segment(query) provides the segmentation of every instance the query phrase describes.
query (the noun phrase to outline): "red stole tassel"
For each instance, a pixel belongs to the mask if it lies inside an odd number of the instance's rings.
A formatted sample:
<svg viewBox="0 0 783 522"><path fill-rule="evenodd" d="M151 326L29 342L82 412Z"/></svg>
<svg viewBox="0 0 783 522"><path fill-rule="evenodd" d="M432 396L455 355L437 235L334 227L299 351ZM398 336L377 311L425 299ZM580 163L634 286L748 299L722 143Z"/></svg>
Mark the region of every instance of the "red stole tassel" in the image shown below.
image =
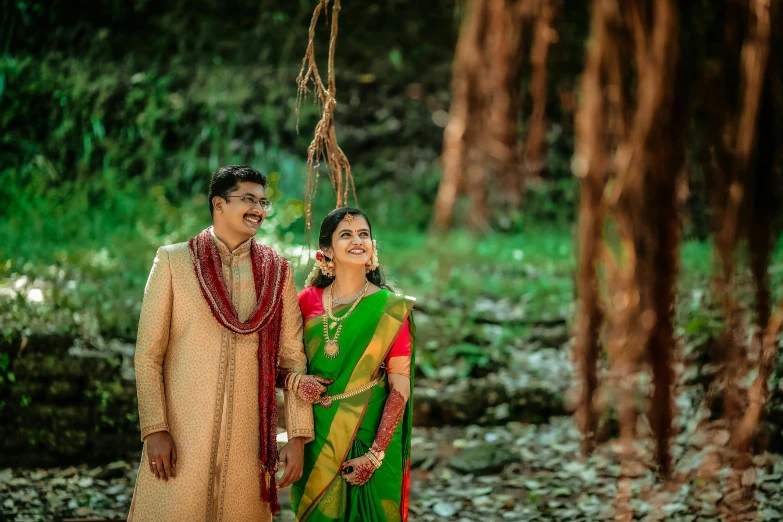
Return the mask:
<svg viewBox="0 0 783 522"><path fill-rule="evenodd" d="M275 475L266 471L262 471L261 482L261 500L270 505L270 510L273 515L279 513L281 509L278 498Z"/></svg>
<svg viewBox="0 0 783 522"><path fill-rule="evenodd" d="M281 510L278 498L276 483L276 479L274 474L270 474L270 487L271 497L269 501L271 513L274 514L278 514Z"/></svg>
<svg viewBox="0 0 783 522"><path fill-rule="evenodd" d="M277 468L276 432L277 416L275 384L283 311L283 299L281 290L288 276L289 263L268 247L259 245L251 238L251 262L255 284L257 302L250 318L245 322L239 321L237 311L233 304L223 276L221 255L213 240L209 227L189 241L194 267L194 271L204 297L218 323L230 331L241 335L258 334L259 415L260 495L263 501L269 503L272 514L280 511L274 474Z"/></svg>

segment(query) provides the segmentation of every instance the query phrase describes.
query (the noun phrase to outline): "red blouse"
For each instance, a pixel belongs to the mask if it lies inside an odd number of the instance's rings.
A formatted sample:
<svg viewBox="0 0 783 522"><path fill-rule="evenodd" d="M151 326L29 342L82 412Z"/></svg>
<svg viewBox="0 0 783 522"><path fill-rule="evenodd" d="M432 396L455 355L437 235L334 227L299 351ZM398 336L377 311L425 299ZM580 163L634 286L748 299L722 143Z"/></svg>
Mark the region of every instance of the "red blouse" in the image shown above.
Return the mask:
<svg viewBox="0 0 783 522"><path fill-rule="evenodd" d="M313 287L308 287L301 292L298 297L299 303L304 322L315 316L327 313L324 308L322 299L324 289ZM392 357L411 356L411 343L410 328L408 319L406 318L401 327L400 333L395 340L385 360L387 364Z"/></svg>

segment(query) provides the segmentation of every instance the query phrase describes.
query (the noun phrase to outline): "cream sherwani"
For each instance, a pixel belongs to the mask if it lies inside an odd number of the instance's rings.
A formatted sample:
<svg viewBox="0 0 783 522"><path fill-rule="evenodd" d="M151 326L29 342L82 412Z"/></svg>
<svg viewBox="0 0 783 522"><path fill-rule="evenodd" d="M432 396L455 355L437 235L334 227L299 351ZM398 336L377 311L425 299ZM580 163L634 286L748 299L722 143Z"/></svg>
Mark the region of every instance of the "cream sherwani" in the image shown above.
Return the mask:
<svg viewBox="0 0 783 522"><path fill-rule="evenodd" d="M261 501L259 476L258 335L235 335L217 322L201 292L187 242L159 248L146 286L139 325L135 361L142 441L152 433L168 430L174 439L178 455L176 478L165 481L156 479L149 469L145 444L128 522L259 522L271 520L269 505ZM249 240L232 252L212 234L220 252L226 284L241 321L246 321L256 302ZM291 270L281 291L285 293L279 366L304 373L306 361L302 340L302 320ZM313 407L285 391L285 415L289 438L302 436L309 442L313 437Z"/></svg>

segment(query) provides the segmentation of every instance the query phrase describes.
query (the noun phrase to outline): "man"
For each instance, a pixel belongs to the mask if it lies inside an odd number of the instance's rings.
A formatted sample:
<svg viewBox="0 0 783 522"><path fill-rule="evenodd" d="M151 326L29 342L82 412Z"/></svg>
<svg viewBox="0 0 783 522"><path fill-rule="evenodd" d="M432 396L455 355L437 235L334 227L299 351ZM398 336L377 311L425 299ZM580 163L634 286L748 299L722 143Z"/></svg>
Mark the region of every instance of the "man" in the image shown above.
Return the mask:
<svg viewBox="0 0 783 522"><path fill-rule="evenodd" d="M146 286L139 325L135 360L143 453L128 520L133 522L270 521L272 513L279 511L276 489L290 485L302 475L303 445L313 439L312 404L325 389L315 377L305 376L306 360L302 342L302 321L290 264L268 247L259 245L253 239L272 204L265 197L266 176L248 166L231 165L217 170L210 183L209 202L213 225L188 242L159 248ZM286 470L276 485L275 477L278 461L276 438L277 414L275 380L297 383L284 393L289 443L280 451L279 462Z"/></svg>

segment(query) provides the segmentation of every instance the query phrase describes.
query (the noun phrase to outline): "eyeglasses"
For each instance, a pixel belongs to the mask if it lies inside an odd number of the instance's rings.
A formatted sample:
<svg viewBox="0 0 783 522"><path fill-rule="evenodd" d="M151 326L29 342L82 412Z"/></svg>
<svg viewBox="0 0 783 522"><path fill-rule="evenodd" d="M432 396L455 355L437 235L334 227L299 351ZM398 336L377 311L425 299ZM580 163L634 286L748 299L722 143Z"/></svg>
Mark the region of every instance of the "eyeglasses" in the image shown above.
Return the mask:
<svg viewBox="0 0 783 522"><path fill-rule="evenodd" d="M223 195L224 199L235 198L240 198L248 207L253 208L257 205L260 205L263 209L268 210L273 206L272 202L266 199L259 200L249 195L242 195L240 196L224 196Z"/></svg>

